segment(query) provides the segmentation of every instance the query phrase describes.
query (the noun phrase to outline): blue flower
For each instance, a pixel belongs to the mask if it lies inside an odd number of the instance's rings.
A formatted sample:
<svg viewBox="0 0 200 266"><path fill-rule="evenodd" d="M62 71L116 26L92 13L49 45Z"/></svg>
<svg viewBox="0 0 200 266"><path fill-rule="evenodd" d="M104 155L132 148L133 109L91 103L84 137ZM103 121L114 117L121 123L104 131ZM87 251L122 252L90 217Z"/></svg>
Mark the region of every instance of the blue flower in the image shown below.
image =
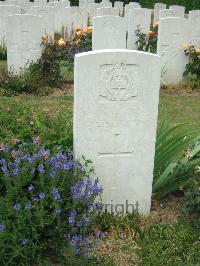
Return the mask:
<svg viewBox="0 0 200 266"><path fill-rule="evenodd" d="M31 192L34 188L34 187L31 183L28 187L28 191Z"/></svg>
<svg viewBox="0 0 200 266"><path fill-rule="evenodd" d="M40 192L39 195L38 195L40 200L43 200L45 197L45 193L44 192Z"/></svg>
<svg viewBox="0 0 200 266"><path fill-rule="evenodd" d="M56 214L60 214L61 213L61 209L60 208L56 208L55 210Z"/></svg>
<svg viewBox="0 0 200 266"><path fill-rule="evenodd" d="M21 207L19 203L16 203L13 208L16 212L20 211Z"/></svg>
<svg viewBox="0 0 200 266"><path fill-rule="evenodd" d="M72 216L73 217L69 217L68 220L69 223L74 223L75 222L75 218Z"/></svg>
<svg viewBox="0 0 200 266"><path fill-rule="evenodd" d="M24 209L26 210L30 210L32 208L31 204L27 203L26 202Z"/></svg>
<svg viewBox="0 0 200 266"><path fill-rule="evenodd" d="M60 193L57 187L54 187L53 189L53 193L52 191L54 199L57 201L59 201L61 198Z"/></svg>
<svg viewBox="0 0 200 266"><path fill-rule="evenodd" d="M71 243L74 248L76 246L79 239L77 235L74 235L71 240Z"/></svg>
<svg viewBox="0 0 200 266"><path fill-rule="evenodd" d="M76 210L73 210L70 212L70 216L75 216L77 214Z"/></svg>
<svg viewBox="0 0 200 266"><path fill-rule="evenodd" d="M4 231L5 231L5 225L1 223L0 224L0 233Z"/></svg>
<svg viewBox="0 0 200 266"><path fill-rule="evenodd" d="M44 165L43 164L39 164L38 167L38 172L40 173L44 173Z"/></svg>
<svg viewBox="0 0 200 266"><path fill-rule="evenodd" d="M56 175L56 172L54 171L53 170L50 174L50 175L53 179Z"/></svg>
<svg viewBox="0 0 200 266"><path fill-rule="evenodd" d="M21 239L21 244L23 245L27 245L28 244L28 240L27 239L23 239L22 241Z"/></svg>
<svg viewBox="0 0 200 266"><path fill-rule="evenodd" d="M20 169L16 168L13 170L13 174L17 176L19 174L19 170Z"/></svg>

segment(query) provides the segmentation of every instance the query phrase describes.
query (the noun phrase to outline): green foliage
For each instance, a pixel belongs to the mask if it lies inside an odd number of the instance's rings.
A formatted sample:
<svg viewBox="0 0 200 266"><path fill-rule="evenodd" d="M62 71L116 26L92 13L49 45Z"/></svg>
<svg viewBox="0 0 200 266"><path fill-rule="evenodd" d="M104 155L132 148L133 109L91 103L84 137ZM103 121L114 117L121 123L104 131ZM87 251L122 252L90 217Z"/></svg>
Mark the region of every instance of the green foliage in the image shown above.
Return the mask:
<svg viewBox="0 0 200 266"><path fill-rule="evenodd" d="M167 128L164 122L158 130L157 135L155 152L154 171L153 192L157 192L159 197L164 197L169 193L174 192L183 187L187 185L190 179L193 175L195 166L200 162L200 143L196 140L200 139L199 132L199 128L193 129L184 129L183 125L179 125L172 128Z"/></svg>
<svg viewBox="0 0 200 266"><path fill-rule="evenodd" d="M151 31L147 34L142 33L142 32L139 25L136 31L136 34L137 38L138 38L136 42L137 48L140 51L148 52L152 53L156 53L157 51L157 39L158 29L158 25L154 26L152 26Z"/></svg>
<svg viewBox="0 0 200 266"><path fill-rule="evenodd" d="M33 144L20 144L16 141L16 145L9 147L3 143L0 147L0 265L29 265L35 263L43 257L63 257L65 248L72 245L74 254L78 252L79 255L87 255L93 242L95 235L91 238L87 235L92 233L92 226L99 209L95 207L98 201L96 201L102 190L99 184L98 179L94 180L90 178L90 174L94 174L89 161L85 161L85 165L81 166L78 162L74 161L72 153L60 148L54 150L48 150L39 145L38 139L34 139Z"/></svg>
<svg viewBox="0 0 200 266"><path fill-rule="evenodd" d="M0 60L7 60L7 50L4 44L1 46L0 47Z"/></svg>
<svg viewBox="0 0 200 266"><path fill-rule="evenodd" d="M190 225L179 223L172 226L158 224L151 227L148 231L144 231L143 237L138 241L140 248L139 254L142 260L142 266L159 266L163 265L176 266L186 265L189 266L198 265L200 260L200 254L199 250L200 240L199 236Z"/></svg>
<svg viewBox="0 0 200 266"><path fill-rule="evenodd" d="M195 49L194 46L191 46L184 50L186 57L187 55L189 59L189 63L186 64L186 68L184 74L185 75L189 75L187 74L194 75L195 75L197 79L200 79L200 49Z"/></svg>
<svg viewBox="0 0 200 266"><path fill-rule="evenodd" d="M13 137L17 138L21 141L31 141L33 137L41 136L40 137L46 147L51 148L56 145L64 145L71 149L72 147L72 114L71 101L67 106L66 101L72 99L68 97L64 97L60 99L54 100L50 98L46 99L37 97L21 97L21 99L15 98L17 100L7 98L3 98L0 107L0 142L10 142Z"/></svg>
<svg viewBox="0 0 200 266"><path fill-rule="evenodd" d="M192 216L194 223L194 224L200 231L200 163L196 170L197 171L196 176L194 176L191 180L190 185L187 189L185 195L186 199L183 208L184 212Z"/></svg>
<svg viewBox="0 0 200 266"><path fill-rule="evenodd" d="M163 1L155 0L141 0L139 1L142 7L147 8L153 8L155 3L157 3L161 2L168 5L166 6L169 7L171 5L181 5L186 7L186 12L188 12L190 10L195 10L195 9L199 10L200 8L200 4L199 0L167 0L161 0Z"/></svg>

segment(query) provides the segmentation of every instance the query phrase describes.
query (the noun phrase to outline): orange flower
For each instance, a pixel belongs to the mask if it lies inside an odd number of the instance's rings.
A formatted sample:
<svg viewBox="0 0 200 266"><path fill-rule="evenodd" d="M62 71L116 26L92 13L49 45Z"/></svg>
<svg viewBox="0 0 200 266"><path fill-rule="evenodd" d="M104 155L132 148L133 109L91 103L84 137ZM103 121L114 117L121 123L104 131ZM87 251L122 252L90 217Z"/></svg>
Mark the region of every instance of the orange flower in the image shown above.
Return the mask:
<svg viewBox="0 0 200 266"><path fill-rule="evenodd" d="M76 36L79 37L84 34L83 33L80 29L79 31L76 32Z"/></svg>
<svg viewBox="0 0 200 266"><path fill-rule="evenodd" d="M149 31L149 35L154 36L156 36L157 33L154 31Z"/></svg>
<svg viewBox="0 0 200 266"><path fill-rule="evenodd" d="M195 52L198 54L200 54L200 49L195 49Z"/></svg>
<svg viewBox="0 0 200 266"><path fill-rule="evenodd" d="M78 26L75 30L76 32L81 31L81 28L79 27Z"/></svg>
<svg viewBox="0 0 200 266"><path fill-rule="evenodd" d="M155 23L156 27L157 26L161 23L160 22L158 19Z"/></svg>
<svg viewBox="0 0 200 266"><path fill-rule="evenodd" d="M48 39L48 35L47 34L43 34L42 37L42 38L43 41L47 41Z"/></svg>
<svg viewBox="0 0 200 266"><path fill-rule="evenodd" d="M75 43L73 44L78 45L80 43L80 39L79 39L73 42Z"/></svg>

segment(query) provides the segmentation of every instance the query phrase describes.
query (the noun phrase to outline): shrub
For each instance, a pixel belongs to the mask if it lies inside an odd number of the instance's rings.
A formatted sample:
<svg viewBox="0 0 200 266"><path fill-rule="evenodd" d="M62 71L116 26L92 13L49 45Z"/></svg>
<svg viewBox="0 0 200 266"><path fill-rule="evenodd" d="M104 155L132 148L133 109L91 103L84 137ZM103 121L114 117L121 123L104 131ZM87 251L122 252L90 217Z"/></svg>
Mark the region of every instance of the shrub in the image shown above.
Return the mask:
<svg viewBox="0 0 200 266"><path fill-rule="evenodd" d="M197 139L200 139L199 133L199 129L184 129L183 125L179 125L172 128L167 128L164 122L159 129L157 133L154 166L154 171L153 192L156 192L159 197L163 197L170 193L178 190L183 188L189 184L191 176L193 177L196 165L200 164L200 144Z"/></svg>
<svg viewBox="0 0 200 266"><path fill-rule="evenodd" d="M137 38L138 38L136 42L137 48L140 51L148 52L152 53L156 53L157 51L157 40L158 28L158 24L156 25L151 27L151 31L147 34L142 33L140 26L139 25L136 31L136 34Z"/></svg>
<svg viewBox="0 0 200 266"><path fill-rule="evenodd" d="M188 56L189 60L188 64L186 64L186 68L184 74L185 75L191 74L189 75L195 75L197 79L200 79L200 49L195 49L195 47L193 46L189 46L188 48L186 44L186 49L184 51L186 56ZM184 44L183 47L184 49Z"/></svg>
<svg viewBox="0 0 200 266"><path fill-rule="evenodd" d="M62 151L61 148L50 151L39 145L39 140L35 137L32 144L20 144L17 139L14 146L9 147L5 144L1 144L0 149L0 265L29 265L37 262L46 257L63 256L64 251L67 246L71 246L76 254L80 256L84 255L89 256L94 243L95 235L100 236L100 232L91 229L96 216L102 208L101 203L96 200L101 194L102 190L98 178L94 180L89 177L93 172L93 168L89 166L91 162L86 160L84 166L74 160L71 152Z"/></svg>
<svg viewBox="0 0 200 266"><path fill-rule="evenodd" d="M193 216L194 225L200 230L200 167L199 165L196 169L196 174L191 180L190 185L187 189L185 193L185 198L186 196L185 202L183 208L184 212L190 215L194 215Z"/></svg>
<svg viewBox="0 0 200 266"><path fill-rule="evenodd" d="M0 44L0 60L7 60L7 50L5 45L4 42L1 46Z"/></svg>

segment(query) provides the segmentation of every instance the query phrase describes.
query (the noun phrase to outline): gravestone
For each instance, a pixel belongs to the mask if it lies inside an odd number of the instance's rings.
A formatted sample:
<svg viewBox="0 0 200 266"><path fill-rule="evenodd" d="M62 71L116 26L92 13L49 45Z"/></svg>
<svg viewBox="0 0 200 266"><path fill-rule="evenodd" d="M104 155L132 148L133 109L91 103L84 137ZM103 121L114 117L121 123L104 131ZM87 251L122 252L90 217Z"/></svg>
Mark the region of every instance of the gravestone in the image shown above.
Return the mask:
<svg viewBox="0 0 200 266"><path fill-rule="evenodd" d="M126 32L124 18L115 16L106 16L98 17L98 16L94 18L93 23L92 45L92 50L108 49L125 49L126 47Z"/></svg>
<svg viewBox="0 0 200 266"><path fill-rule="evenodd" d="M189 23L187 19L183 18L161 18L158 33L158 41L157 54L161 56L161 65L163 76L163 81L168 84L175 84L181 81L185 70L186 63L188 62L188 58L184 55L184 50L181 46L188 43L190 39L189 32Z"/></svg>
<svg viewBox="0 0 200 266"><path fill-rule="evenodd" d="M159 3L155 3L154 8L154 20L153 18L154 24L158 22L157 21L159 20L159 14L160 10L166 9L166 4Z"/></svg>
<svg viewBox="0 0 200 266"><path fill-rule="evenodd" d="M71 32L77 28L86 28L88 25L88 12L87 8L74 7L74 6L72 7L67 7L63 10L65 10L64 26L66 27L68 35L69 34L71 34Z"/></svg>
<svg viewBox="0 0 200 266"><path fill-rule="evenodd" d="M183 6L176 5L172 5L168 8L171 9L172 9L176 11L178 16L179 17L184 18L185 14L185 7Z"/></svg>
<svg viewBox="0 0 200 266"><path fill-rule="evenodd" d="M28 66L31 61L35 61L40 58L42 50L41 45L42 36L43 32L43 19L39 17L32 15L25 14L23 15L18 15L8 16L8 22L7 26L8 30L7 37L7 58L8 70L13 72L13 74L20 74L23 69Z"/></svg>
<svg viewBox="0 0 200 266"><path fill-rule="evenodd" d="M36 5L42 5L46 6L47 4L47 0L34 0L34 5L38 6Z"/></svg>
<svg viewBox="0 0 200 266"><path fill-rule="evenodd" d="M104 1L100 2L101 7L112 7L112 3L108 0L102 0Z"/></svg>
<svg viewBox="0 0 200 266"><path fill-rule="evenodd" d="M89 13L89 22L91 26L93 23L93 19L96 15L97 17L97 8L100 8L100 4L98 3L93 3L89 4L89 9L88 7Z"/></svg>
<svg viewBox="0 0 200 266"><path fill-rule="evenodd" d="M128 27L129 15L129 11L132 9L137 8L141 8L140 4L135 2L130 2L129 4L125 5L124 13L124 17L126 25L126 30Z"/></svg>
<svg viewBox="0 0 200 266"><path fill-rule="evenodd" d="M64 26L65 21L66 17L66 13L65 9L66 7L70 7L70 1L66 1L64 2L59 2L59 4L54 8L55 24L55 29L57 32L61 32L62 26Z"/></svg>
<svg viewBox="0 0 200 266"><path fill-rule="evenodd" d="M150 213L155 147L158 107L160 80L160 58L156 55L135 51L125 50L104 50L79 54L75 56L75 78L74 101L74 121L73 125L74 147L75 159L81 159L83 154L88 159L92 160L95 171L104 189L102 200L105 207L111 212L113 207L113 212L117 213L125 211L125 205L129 204L128 212L132 212L133 208L129 205L138 206L138 212L145 214Z"/></svg>
<svg viewBox="0 0 200 266"><path fill-rule="evenodd" d="M195 46L195 48L200 49L200 10L194 10L189 12L189 16L190 28L191 36L191 40L190 44Z"/></svg>
<svg viewBox="0 0 200 266"><path fill-rule="evenodd" d="M52 41L54 39L55 25L54 17L56 12L52 12L54 11L54 9L46 5L45 6L41 5L37 6L33 6L31 9L31 14L38 16L43 18L43 33L48 35L51 36Z"/></svg>
<svg viewBox="0 0 200 266"><path fill-rule="evenodd" d="M97 16L104 16L106 15L119 16L119 13L117 9L110 7L103 7L101 8L97 8Z"/></svg>
<svg viewBox="0 0 200 266"><path fill-rule="evenodd" d="M116 1L114 4L114 9L115 7L118 11L120 16L121 15L122 17L123 13L123 2L119 1Z"/></svg>
<svg viewBox="0 0 200 266"><path fill-rule="evenodd" d="M149 9L142 8L138 8L136 9L131 9L129 12L128 32L127 44L127 48L130 49L137 49L136 40L137 42L138 38L136 34L136 30L139 28L141 31L141 32L146 34L148 33L150 29L151 17L151 10Z"/></svg>
<svg viewBox="0 0 200 266"><path fill-rule="evenodd" d="M13 15L17 13L19 13L19 7L15 5L11 5L3 4L5 5L0 5L0 45L5 45L6 47L7 37L7 18L9 15Z"/></svg>
<svg viewBox="0 0 200 266"><path fill-rule="evenodd" d="M164 10L160 10L159 15L159 20L160 18L173 17L179 17L180 13L179 15L179 11L178 13L177 10L171 9L162 9Z"/></svg>

